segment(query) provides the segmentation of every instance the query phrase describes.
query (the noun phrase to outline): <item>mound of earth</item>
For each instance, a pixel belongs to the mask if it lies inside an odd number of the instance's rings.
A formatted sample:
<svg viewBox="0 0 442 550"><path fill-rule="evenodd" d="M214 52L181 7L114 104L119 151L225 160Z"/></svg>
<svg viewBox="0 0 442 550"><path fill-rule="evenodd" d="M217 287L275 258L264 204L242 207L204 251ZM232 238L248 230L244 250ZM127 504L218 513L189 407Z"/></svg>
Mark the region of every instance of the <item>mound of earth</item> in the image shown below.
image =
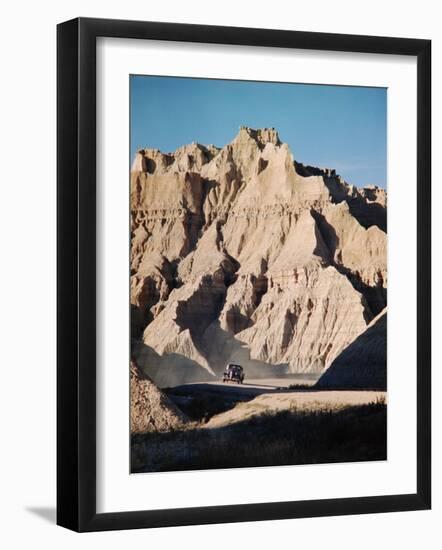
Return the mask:
<svg viewBox="0 0 442 550"><path fill-rule="evenodd" d="M314 391L293 391L284 393L263 394L246 403L239 403L232 409L212 417L204 427L208 429L224 427L254 418L258 418L264 415L271 416L283 411L289 411L298 413L319 412L335 412L346 408L369 404L381 401L386 402L386 393L377 391L332 391L328 392Z"/></svg>
<svg viewBox="0 0 442 550"><path fill-rule="evenodd" d="M387 386L386 358L387 352L387 344L386 340L387 330L387 312L383 310L369 325L366 330L351 343L333 362L329 368L321 377L315 385L319 388L366 388L386 390Z"/></svg>
<svg viewBox="0 0 442 550"><path fill-rule="evenodd" d="M139 368L134 361L131 361L130 368L130 392L131 414L131 434L139 434L151 432L160 432L169 431L181 428L188 422L187 418L178 408Z"/></svg>

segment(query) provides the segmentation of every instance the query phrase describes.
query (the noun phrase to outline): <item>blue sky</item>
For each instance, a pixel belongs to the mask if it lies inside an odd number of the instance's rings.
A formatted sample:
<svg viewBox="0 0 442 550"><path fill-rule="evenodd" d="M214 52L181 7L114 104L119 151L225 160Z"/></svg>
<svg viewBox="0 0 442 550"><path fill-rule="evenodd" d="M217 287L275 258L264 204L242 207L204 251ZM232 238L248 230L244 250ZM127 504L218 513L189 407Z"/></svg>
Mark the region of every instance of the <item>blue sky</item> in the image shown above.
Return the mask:
<svg viewBox="0 0 442 550"><path fill-rule="evenodd" d="M386 187L386 130L387 89L375 88L293 84L146 76L131 75L130 83L131 115L131 158L138 148L151 147L168 152L192 141L223 146L234 138L241 126L249 126L253 128L274 127L278 130L281 140L288 143L295 159L302 163L322 167L334 168L348 182L360 187L370 183Z"/></svg>

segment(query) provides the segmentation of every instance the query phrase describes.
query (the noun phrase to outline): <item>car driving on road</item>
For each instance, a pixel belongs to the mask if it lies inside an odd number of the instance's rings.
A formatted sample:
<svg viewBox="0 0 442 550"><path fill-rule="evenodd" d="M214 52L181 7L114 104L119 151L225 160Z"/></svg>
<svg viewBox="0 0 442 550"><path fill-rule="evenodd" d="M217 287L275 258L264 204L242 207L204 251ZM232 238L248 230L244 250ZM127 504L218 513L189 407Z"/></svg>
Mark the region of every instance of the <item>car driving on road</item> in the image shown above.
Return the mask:
<svg viewBox="0 0 442 550"><path fill-rule="evenodd" d="M244 380L244 370L242 366L235 364L229 363L226 367L223 376L223 382L235 382L239 384L242 384Z"/></svg>

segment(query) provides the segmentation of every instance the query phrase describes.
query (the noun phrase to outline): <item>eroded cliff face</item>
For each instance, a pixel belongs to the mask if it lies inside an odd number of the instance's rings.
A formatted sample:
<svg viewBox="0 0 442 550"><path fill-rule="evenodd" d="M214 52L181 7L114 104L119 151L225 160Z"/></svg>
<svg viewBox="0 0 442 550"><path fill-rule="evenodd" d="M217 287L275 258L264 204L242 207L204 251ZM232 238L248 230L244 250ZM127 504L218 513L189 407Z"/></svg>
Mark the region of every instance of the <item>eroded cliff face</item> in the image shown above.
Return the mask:
<svg viewBox="0 0 442 550"><path fill-rule="evenodd" d="M374 186L358 189L347 184L333 171L306 166L294 161L287 144L282 143L275 129L254 130L242 127L233 141L222 148L192 144L167 154L151 149L140 150L134 159L131 174L131 291L133 352L139 364L160 385L207 379L217 375L228 361L239 361L253 375L266 370L297 372L323 372L341 352L365 330L370 322L386 305L387 269L386 209L387 199L385 191Z"/></svg>

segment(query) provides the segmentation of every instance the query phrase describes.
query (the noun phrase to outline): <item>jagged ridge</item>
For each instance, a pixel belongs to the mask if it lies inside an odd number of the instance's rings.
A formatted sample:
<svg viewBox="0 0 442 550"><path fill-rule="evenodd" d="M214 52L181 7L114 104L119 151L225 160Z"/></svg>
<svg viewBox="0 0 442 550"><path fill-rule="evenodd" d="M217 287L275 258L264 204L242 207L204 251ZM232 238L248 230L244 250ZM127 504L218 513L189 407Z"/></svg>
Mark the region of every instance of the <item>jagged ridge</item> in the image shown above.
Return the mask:
<svg viewBox="0 0 442 550"><path fill-rule="evenodd" d="M134 353L145 357L146 346L160 357L179 353L210 375L219 371L228 360L241 360L251 371L276 367L293 371L323 371L343 349L365 330L368 324L386 305L387 270L386 265L386 191L373 186L359 189L346 183L334 170L314 168L295 162L287 144L282 143L275 129L254 130L243 126L232 142L221 148L193 143L168 154L154 149L142 149L136 153L131 173L132 248L131 267L132 333L135 339ZM151 353L143 366L150 372L159 372ZM176 377L180 382L180 367L176 366Z"/></svg>

